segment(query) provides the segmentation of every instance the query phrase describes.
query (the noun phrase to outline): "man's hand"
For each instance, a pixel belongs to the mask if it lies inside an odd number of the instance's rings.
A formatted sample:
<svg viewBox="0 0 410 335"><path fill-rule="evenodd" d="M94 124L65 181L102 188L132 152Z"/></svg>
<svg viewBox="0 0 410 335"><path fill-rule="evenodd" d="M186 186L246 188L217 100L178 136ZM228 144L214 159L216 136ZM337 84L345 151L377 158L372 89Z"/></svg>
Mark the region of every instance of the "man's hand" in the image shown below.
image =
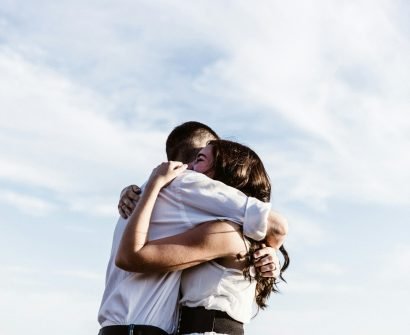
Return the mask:
<svg viewBox="0 0 410 335"><path fill-rule="evenodd" d="M141 190L138 186L134 185L131 185L127 187L122 190L120 198L118 205L119 214L125 219L126 219L130 216L136 205L140 197L141 191Z"/></svg>
<svg viewBox="0 0 410 335"><path fill-rule="evenodd" d="M254 265L258 273L263 277L269 277L278 278L280 274L280 266L279 259L274 248L264 246L264 247L254 252Z"/></svg>

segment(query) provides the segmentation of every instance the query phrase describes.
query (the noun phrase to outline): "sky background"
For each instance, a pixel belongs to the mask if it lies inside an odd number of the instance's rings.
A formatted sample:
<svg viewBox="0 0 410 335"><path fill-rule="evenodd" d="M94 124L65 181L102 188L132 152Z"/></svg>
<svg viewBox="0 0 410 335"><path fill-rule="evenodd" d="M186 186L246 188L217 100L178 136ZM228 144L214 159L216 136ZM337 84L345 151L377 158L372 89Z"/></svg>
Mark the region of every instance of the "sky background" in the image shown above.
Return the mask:
<svg viewBox="0 0 410 335"><path fill-rule="evenodd" d="M165 159L165 138L175 125L191 120L205 122L222 136L251 146L263 159L273 183L273 207L288 218L290 227L287 245L292 261L280 294L271 297L268 310L260 312L247 328L247 334L316 335L406 335L410 333L410 224L410 2L404 0L196 1L15 1L1 0L0 7L0 334L18 335L30 329L30 334L97 334L99 326L96 320L114 228L117 218L117 202L121 188L132 183L142 184L153 167Z"/></svg>

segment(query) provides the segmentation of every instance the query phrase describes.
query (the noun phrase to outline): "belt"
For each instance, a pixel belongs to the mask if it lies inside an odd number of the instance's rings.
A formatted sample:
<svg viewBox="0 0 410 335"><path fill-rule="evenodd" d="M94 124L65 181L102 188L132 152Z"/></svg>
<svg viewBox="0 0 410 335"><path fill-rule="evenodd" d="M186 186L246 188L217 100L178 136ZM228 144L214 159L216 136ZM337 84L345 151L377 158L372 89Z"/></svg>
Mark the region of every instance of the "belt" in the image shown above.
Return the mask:
<svg viewBox="0 0 410 335"><path fill-rule="evenodd" d="M209 332L213 332L234 335L244 335L243 323L240 322L232 318L225 312L214 310L207 310L203 307L193 307L193 308L185 306L181 308L180 319L178 330L178 334L202 333Z"/></svg>
<svg viewBox="0 0 410 335"><path fill-rule="evenodd" d="M121 325L107 326L100 329L99 335L169 335L168 333L158 327L146 325L136 325L133 324L129 325Z"/></svg>

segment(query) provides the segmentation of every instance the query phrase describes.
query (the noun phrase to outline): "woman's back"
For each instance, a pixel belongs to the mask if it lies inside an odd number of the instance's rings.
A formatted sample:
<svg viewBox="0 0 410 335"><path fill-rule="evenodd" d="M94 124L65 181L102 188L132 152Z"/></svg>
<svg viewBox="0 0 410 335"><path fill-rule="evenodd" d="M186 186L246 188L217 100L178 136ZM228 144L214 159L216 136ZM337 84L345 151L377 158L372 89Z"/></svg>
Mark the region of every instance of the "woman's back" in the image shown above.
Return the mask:
<svg viewBox="0 0 410 335"><path fill-rule="evenodd" d="M252 309L254 304L256 281L254 280L250 281L244 278L243 271L225 267L215 261L210 261L188 269L183 271L181 285L182 295L181 306L195 307L202 306L209 310L211 309L225 312L234 319L243 323L249 322L252 315Z"/></svg>

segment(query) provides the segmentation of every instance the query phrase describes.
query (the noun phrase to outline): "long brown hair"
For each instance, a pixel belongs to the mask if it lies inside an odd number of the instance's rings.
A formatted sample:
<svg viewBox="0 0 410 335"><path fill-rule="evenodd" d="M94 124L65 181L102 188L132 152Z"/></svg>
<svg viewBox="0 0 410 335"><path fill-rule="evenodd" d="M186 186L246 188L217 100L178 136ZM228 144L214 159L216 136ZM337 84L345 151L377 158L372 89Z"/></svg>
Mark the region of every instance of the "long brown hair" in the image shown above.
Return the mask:
<svg viewBox="0 0 410 335"><path fill-rule="evenodd" d="M238 143L226 140L215 140L208 142L212 147L214 158L213 168L214 170L214 175L213 179L218 180L241 191L248 196L256 198L264 202L269 202L271 194L271 185L269 177L259 156L250 148ZM277 278L267 278L260 276L258 272L255 277L257 281L256 290L256 301L259 307L263 309L267 306L266 301L271 292L277 292ZM253 253L264 245L267 240L257 241L248 238L250 245L247 257L248 261L244 271L245 277L251 280L251 276L249 271L253 260ZM289 263L289 257L287 252L283 245L279 249L283 256L284 260L280 272L280 278L285 281L281 274L287 269Z"/></svg>

